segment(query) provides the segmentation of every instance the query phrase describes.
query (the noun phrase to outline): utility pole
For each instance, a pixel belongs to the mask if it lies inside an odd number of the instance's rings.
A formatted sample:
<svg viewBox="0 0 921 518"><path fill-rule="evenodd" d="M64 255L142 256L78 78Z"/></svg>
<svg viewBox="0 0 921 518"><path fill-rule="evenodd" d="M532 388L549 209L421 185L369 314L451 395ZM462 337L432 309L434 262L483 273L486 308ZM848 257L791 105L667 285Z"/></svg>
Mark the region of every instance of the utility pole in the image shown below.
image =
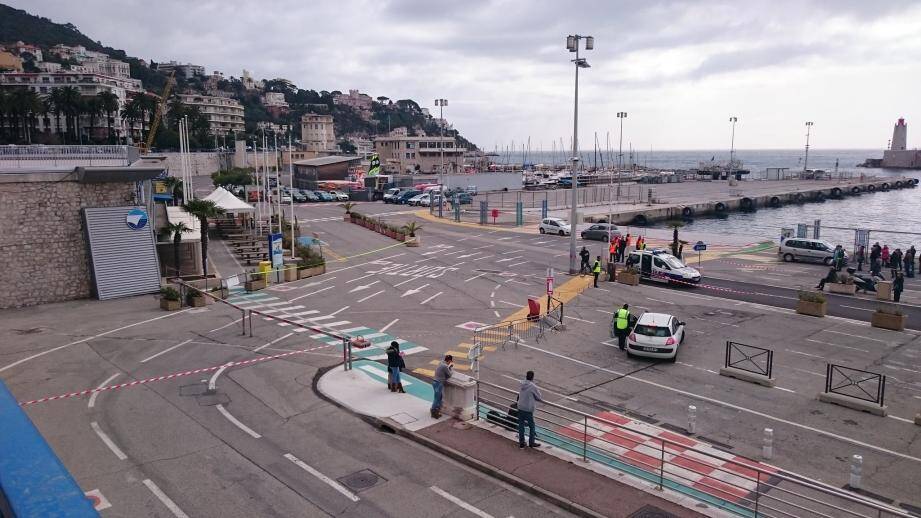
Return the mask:
<svg viewBox="0 0 921 518"><path fill-rule="evenodd" d="M732 124L731 143L730 155L729 168L729 174L731 175L733 171L734 163L734 137L736 122L738 121L738 117L733 116L729 118L729 122Z"/></svg>
<svg viewBox="0 0 921 518"><path fill-rule="evenodd" d="M627 112L618 112L617 116L619 120L620 129L619 136L619 148L617 166L618 178L617 193L618 201L621 194L621 181L622 161L623 155L622 151L623 131L623 121L627 116Z"/></svg>
<svg viewBox="0 0 921 518"><path fill-rule="evenodd" d="M577 225L578 179L577 168L579 160L578 135L578 101L579 69L591 67L586 60L579 57L580 41L585 39L585 50L593 50L594 40L593 36L569 35L567 39L567 50L576 54L573 62L575 66L574 113L573 149L571 175L572 203L570 221L570 262L569 273L573 275L579 272L576 249L577 243Z"/></svg>
<svg viewBox="0 0 921 518"><path fill-rule="evenodd" d="M444 152L445 148L444 135L444 131L446 123L443 116L443 108L448 105L448 101L445 99L436 99L435 104L439 107L440 119L440 137L441 159L441 164L439 180L439 200L438 216L439 218L443 217L443 207L445 191L444 177L445 171L445 161ZM432 195L431 204L431 211L434 211L434 195Z"/></svg>
<svg viewBox="0 0 921 518"><path fill-rule="evenodd" d="M809 143L810 139L811 128L814 122L808 121L805 124L807 129L805 149L805 153L803 170L804 174L807 170L808 162L809 147L810 147Z"/></svg>

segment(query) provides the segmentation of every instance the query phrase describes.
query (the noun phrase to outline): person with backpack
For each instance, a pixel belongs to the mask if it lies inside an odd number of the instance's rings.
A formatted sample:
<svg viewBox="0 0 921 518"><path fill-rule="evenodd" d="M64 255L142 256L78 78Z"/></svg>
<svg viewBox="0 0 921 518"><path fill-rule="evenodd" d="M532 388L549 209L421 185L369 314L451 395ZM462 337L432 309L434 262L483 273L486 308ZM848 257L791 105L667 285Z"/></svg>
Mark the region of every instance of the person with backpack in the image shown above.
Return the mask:
<svg viewBox="0 0 921 518"><path fill-rule="evenodd" d="M401 382L400 373L405 367L403 356L399 349L399 343L393 340L386 351L387 356L389 380L388 388L392 392L406 393L405 392Z"/></svg>

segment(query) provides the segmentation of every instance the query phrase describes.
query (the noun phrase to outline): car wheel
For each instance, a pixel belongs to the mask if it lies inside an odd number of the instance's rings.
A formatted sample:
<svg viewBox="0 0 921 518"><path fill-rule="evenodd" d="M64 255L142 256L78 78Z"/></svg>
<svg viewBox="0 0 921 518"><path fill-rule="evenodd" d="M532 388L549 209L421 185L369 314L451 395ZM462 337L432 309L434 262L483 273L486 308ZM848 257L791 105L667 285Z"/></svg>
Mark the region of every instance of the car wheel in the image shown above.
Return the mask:
<svg viewBox="0 0 921 518"><path fill-rule="evenodd" d="M609 240L608 236L606 235L602 237L602 241L604 242L608 242Z"/></svg>
<svg viewBox="0 0 921 518"><path fill-rule="evenodd" d="M678 354L677 350L676 350L674 355L666 360L670 363L675 363L677 359Z"/></svg>
<svg viewBox="0 0 921 518"><path fill-rule="evenodd" d="M788 253L783 255L783 260L786 262L792 262L794 261L794 257L792 254Z"/></svg>
<svg viewBox="0 0 921 518"><path fill-rule="evenodd" d="M545 234L546 230L542 227L539 228L539 233L541 234Z"/></svg>
<svg viewBox="0 0 921 518"><path fill-rule="evenodd" d="M626 353L627 357L631 359L635 358L634 357L633 353L628 349L627 348Z"/></svg>
<svg viewBox="0 0 921 518"><path fill-rule="evenodd" d="M833 261L834 260L830 257L826 257L825 259L824 257L823 263L827 266L831 266Z"/></svg>
<svg viewBox="0 0 921 518"><path fill-rule="evenodd" d="M565 232L562 230L560 230L559 233L560 236L565 236Z"/></svg>

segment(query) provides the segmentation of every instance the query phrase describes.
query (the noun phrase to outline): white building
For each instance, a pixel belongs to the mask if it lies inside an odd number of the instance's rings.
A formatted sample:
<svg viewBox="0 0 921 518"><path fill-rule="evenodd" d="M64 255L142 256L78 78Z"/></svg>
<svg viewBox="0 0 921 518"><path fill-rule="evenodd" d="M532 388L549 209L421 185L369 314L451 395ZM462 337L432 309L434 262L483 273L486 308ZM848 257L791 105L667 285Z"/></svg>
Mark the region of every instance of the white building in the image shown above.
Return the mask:
<svg viewBox="0 0 921 518"><path fill-rule="evenodd" d="M112 59L89 58L80 63L85 72L122 78L130 78L130 67L128 63Z"/></svg>
<svg viewBox="0 0 921 518"><path fill-rule="evenodd" d="M440 171L442 156L444 157L445 171L449 173L462 171L466 149L457 145L453 137L426 136L426 135L409 136L405 128L396 128L388 136L374 137L374 151L378 154L383 168L386 172L399 173L435 173Z"/></svg>
<svg viewBox="0 0 921 518"><path fill-rule="evenodd" d="M17 51L20 56L27 53L32 55L36 63L43 61L43 54L41 48L34 45L27 44L21 41L17 41L15 45L11 46Z"/></svg>
<svg viewBox="0 0 921 518"><path fill-rule="evenodd" d="M207 119L212 133L220 136L231 132L244 130L244 110L242 104L235 99L222 97L196 94L178 94L180 101L184 104L197 107Z"/></svg>
<svg viewBox="0 0 921 518"><path fill-rule="evenodd" d="M348 94L338 94L333 98L334 104L350 106L357 111L362 112L366 112L370 114L372 106L372 99L369 95L361 93L359 90L351 89Z"/></svg>
<svg viewBox="0 0 921 518"><path fill-rule="evenodd" d="M44 62L44 61L35 64L37 68L43 72L53 73L62 71L62 66L60 63L50 62Z"/></svg>
<svg viewBox="0 0 921 518"><path fill-rule="evenodd" d="M307 114L301 118L301 138L302 146L308 151L312 151L321 152L335 150L337 146L336 143L333 117L331 115Z"/></svg>
<svg viewBox="0 0 921 518"><path fill-rule="evenodd" d="M204 66L188 63L184 64L173 61L166 63L158 63L157 70L168 74L174 71L177 75L181 75L186 78L190 78L198 76L205 76L205 70Z"/></svg>
<svg viewBox="0 0 921 518"><path fill-rule="evenodd" d="M265 92L263 99L263 104L268 107L282 107L287 108L288 104L285 99L284 93L280 92Z"/></svg>
<svg viewBox="0 0 921 518"><path fill-rule="evenodd" d="M242 73L241 81L245 89L250 90L262 89L264 86L264 81L260 80L256 80L252 77L250 72L248 70L244 69Z"/></svg>

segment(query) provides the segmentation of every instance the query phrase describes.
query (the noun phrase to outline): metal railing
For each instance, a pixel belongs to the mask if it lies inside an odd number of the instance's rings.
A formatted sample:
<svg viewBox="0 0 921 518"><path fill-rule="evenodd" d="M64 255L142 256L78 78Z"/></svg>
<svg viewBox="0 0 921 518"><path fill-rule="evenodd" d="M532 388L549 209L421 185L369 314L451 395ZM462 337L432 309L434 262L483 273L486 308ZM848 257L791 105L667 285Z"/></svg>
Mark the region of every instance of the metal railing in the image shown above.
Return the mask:
<svg viewBox="0 0 921 518"><path fill-rule="evenodd" d="M827 363L825 393L832 393L865 401L883 406L884 404L886 376L878 373L831 364Z"/></svg>
<svg viewBox="0 0 921 518"><path fill-rule="evenodd" d="M597 462L654 484L658 490L667 489L681 493L701 502L738 516L774 518L827 517L869 518L893 517L912 518L910 514L880 502L798 475L792 475L735 455L718 456L709 451L661 436L652 435L641 430L554 403L541 402L533 415L542 441L581 458L585 462ZM517 401L517 391L477 379L476 392L476 419L484 419L508 429L517 429L517 418L511 405ZM642 445L642 450L630 446Z"/></svg>
<svg viewBox="0 0 921 518"><path fill-rule="evenodd" d="M727 340L726 344L725 363L725 367L729 367L742 370L770 378L772 377L773 355L773 351L769 349L753 346Z"/></svg>
<svg viewBox="0 0 921 518"><path fill-rule="evenodd" d="M545 313L516 320L507 321L474 329L473 343L475 348L490 345L504 348L509 344L517 345L521 341L533 338L537 343L543 338L546 330L557 330L562 326L563 316L563 303L558 299L551 297L549 301L550 305Z"/></svg>
<svg viewBox="0 0 921 518"><path fill-rule="evenodd" d="M70 168L80 166L127 166L139 158L139 150L133 146L115 145L54 145L50 146L40 145L11 145L9 146L0 146L0 170L17 169L27 169Z"/></svg>

